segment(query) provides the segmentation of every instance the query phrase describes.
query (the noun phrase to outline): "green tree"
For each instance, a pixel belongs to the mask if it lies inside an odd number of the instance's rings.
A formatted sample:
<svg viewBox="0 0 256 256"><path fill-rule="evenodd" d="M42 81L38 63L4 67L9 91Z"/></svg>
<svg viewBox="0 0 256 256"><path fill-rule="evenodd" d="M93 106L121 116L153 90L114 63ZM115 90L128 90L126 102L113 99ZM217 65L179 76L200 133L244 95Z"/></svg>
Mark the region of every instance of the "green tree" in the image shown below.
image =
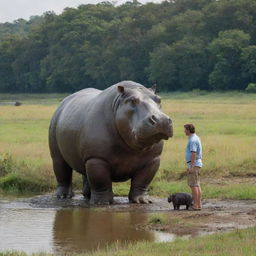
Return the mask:
<svg viewBox="0 0 256 256"><path fill-rule="evenodd" d="M213 70L209 76L209 83L213 90L214 89L226 90L233 89L244 89L244 85L243 80L241 76L242 71L241 54L244 47L248 46L250 39L250 35L240 30L227 30L219 33L218 38L214 39L209 45L209 50L216 60Z"/></svg>
<svg viewBox="0 0 256 256"><path fill-rule="evenodd" d="M150 80L159 84L161 89L168 90L190 90L194 88L207 89L208 86L207 81L207 68L208 64L207 57L207 53L205 50L204 43L200 39L185 37L185 38L171 45L163 45L158 48L151 54L151 58L150 65L147 69L150 75Z"/></svg>
<svg viewBox="0 0 256 256"><path fill-rule="evenodd" d="M245 80L245 85L249 84L250 83L256 83L256 45L251 45L247 47L242 49L241 57L242 63L242 76Z"/></svg>

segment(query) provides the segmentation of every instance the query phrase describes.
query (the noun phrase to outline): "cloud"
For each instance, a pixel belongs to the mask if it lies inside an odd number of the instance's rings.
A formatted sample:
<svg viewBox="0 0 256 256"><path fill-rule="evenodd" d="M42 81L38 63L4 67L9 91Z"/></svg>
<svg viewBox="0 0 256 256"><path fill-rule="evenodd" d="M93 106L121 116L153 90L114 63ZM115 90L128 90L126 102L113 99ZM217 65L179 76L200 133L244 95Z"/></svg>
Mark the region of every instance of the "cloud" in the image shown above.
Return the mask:
<svg viewBox="0 0 256 256"><path fill-rule="evenodd" d="M53 11L58 14L62 12L65 7L76 7L82 4L95 3L101 2L101 0L0 0L0 22L12 22L12 21L20 18L27 19L34 15L41 15L47 11Z"/></svg>
<svg viewBox="0 0 256 256"><path fill-rule="evenodd" d="M47 11L53 11L57 14L60 14L64 8L69 7L77 7L82 4L94 4L107 0L0 0L0 23L7 22L11 22L20 18L28 20L32 16L37 15L41 15ZM138 0L142 3L151 2L159 2L162 0ZM119 4L123 3L127 1L133 1L131 0L114 0L116 2ZM112 0L108 0L111 2Z"/></svg>

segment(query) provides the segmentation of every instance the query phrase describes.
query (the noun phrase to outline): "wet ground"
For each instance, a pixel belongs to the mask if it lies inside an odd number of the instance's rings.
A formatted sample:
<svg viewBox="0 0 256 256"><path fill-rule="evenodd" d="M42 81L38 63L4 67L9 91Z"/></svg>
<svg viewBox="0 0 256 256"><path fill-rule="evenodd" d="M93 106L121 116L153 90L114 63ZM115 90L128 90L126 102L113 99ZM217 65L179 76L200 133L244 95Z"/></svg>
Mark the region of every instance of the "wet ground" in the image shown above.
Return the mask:
<svg viewBox="0 0 256 256"><path fill-rule="evenodd" d="M232 229L256 226L256 200L204 200L202 211L198 212L182 210L175 212L166 199L158 198L153 198L153 204L145 205L129 204L127 199L123 197L115 197L115 204L108 206L89 206L85 200L79 195L72 199L62 200L55 199L53 195L44 195L31 198L14 200L5 199L0 200L0 251L7 250L14 250L25 251L29 253L42 251L63 254L73 252L80 252L92 250L105 247L110 245L118 240L121 243L134 242L144 240L153 242L168 241L172 241L178 237L188 238L188 237L232 230ZM149 221L153 219L153 223Z"/></svg>

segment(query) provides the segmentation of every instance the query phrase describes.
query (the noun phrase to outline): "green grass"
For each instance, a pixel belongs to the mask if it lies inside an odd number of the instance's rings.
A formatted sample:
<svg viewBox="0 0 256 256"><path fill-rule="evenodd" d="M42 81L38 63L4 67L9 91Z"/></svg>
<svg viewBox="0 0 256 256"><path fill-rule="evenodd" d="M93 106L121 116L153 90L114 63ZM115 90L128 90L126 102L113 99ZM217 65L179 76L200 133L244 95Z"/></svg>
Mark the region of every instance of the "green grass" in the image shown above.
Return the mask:
<svg viewBox="0 0 256 256"><path fill-rule="evenodd" d="M150 215L149 219L148 220L148 224L160 224L162 225L169 224L170 221L168 217L167 219L167 216L157 213Z"/></svg>
<svg viewBox="0 0 256 256"><path fill-rule="evenodd" d="M166 142L161 158L161 166L154 180L150 186L150 195L166 196L170 193L180 191L189 191L186 183L184 157L184 152L188 138L183 133L183 124L190 122L194 123L201 138L203 145L204 166L201 172L203 193L204 198L223 198L256 199L255 185L256 173L256 161L255 157L256 139L256 94L248 94L239 92L211 93L196 90L188 93L176 93L163 94L163 111L172 118L174 125L174 137ZM38 192L52 190L55 185L55 178L52 170L50 154L48 148L48 129L50 120L60 101L66 95L58 94L20 94L16 95L0 94L0 101L19 100L25 104L19 107L9 106L0 106L0 157L7 153L15 159L12 170L8 172L7 176L13 173L15 174L9 177L24 178L24 184L27 184L27 178L36 183L38 180L47 186L34 186L33 191L38 187ZM128 195L130 181L124 183L114 184L114 192L118 195ZM11 191L15 190L16 182L12 182L11 190L5 185L8 179L0 174L0 189ZM81 176L75 173L74 178L75 187L81 189ZM25 164L27 168L21 168L20 163ZM22 188L16 190L22 193Z"/></svg>
<svg viewBox="0 0 256 256"><path fill-rule="evenodd" d="M54 188L53 182L49 182L46 175L41 174L34 166L30 166L24 162L18 162L9 154L0 155L0 189L6 193L13 193L11 194L20 193L24 194L37 193L42 193L50 190Z"/></svg>
<svg viewBox="0 0 256 256"><path fill-rule="evenodd" d="M251 256L256 255L256 228L248 228L250 229L238 230L228 233L222 233L185 240L178 239L173 242L160 243L146 242L141 242L134 244L127 244L125 247L118 242L106 249L97 251L90 253L78 254L81 256L139 256L157 256L161 255L186 256L196 256L200 255L207 256L230 256L228 255L237 256ZM20 252L0 252L0 256L26 256L27 254ZM32 254L36 256L43 256L50 255L42 253L40 254Z"/></svg>
<svg viewBox="0 0 256 256"><path fill-rule="evenodd" d="M114 246L108 250L85 254L80 255L107 256L109 255L114 256L127 256L131 255L134 256L141 255L145 256L149 255L151 256L166 255L185 256L202 255L206 256L219 255L231 255L244 256L246 255L251 256L256 254L256 238L256 228L253 228L245 230L237 230L233 232L224 234L218 234L186 240L179 239L172 243L157 243L143 242L135 244L128 245L126 249L121 249L118 245Z"/></svg>

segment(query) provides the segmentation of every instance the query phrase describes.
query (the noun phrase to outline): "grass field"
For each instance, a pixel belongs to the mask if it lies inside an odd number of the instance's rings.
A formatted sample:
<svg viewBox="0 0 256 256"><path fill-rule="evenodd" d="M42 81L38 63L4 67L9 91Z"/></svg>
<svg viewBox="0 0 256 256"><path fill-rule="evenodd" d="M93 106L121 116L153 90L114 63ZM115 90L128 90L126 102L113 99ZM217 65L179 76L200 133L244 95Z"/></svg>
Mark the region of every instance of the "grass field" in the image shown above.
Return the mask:
<svg viewBox="0 0 256 256"><path fill-rule="evenodd" d="M224 93L208 93L196 91L188 93L177 93L163 94L163 111L172 118L174 125L174 137L165 143L160 169L150 187L150 195L165 196L172 192L183 191L189 191L186 183L184 159L184 152L187 141L183 131L183 124L193 122L197 128L197 133L201 138L203 145L204 166L201 173L203 194L204 198L223 198L256 199L256 160L255 156L256 140L256 94L248 94L236 92ZM51 95L44 94L40 95L20 95L0 94L0 101L20 100L24 105L18 107L10 106L0 106L0 187L3 193L39 193L53 190L55 186L55 180L52 169L47 140L48 128L51 117L64 95L55 94ZM120 195L127 195L129 188L129 182L114 184L114 193ZM75 188L81 188L81 177L77 173L74 177Z"/></svg>
<svg viewBox="0 0 256 256"><path fill-rule="evenodd" d="M94 252L90 254L82 254L85 256L109 256L107 255L116 256L135 256L139 255L148 256L169 255L178 256L192 256L199 255L210 256L217 255L222 256L226 255L241 256L239 255L247 256L251 256L256 254L255 238L256 234L256 229L254 228L244 230L237 230L233 232L224 234L216 234L203 237L198 237L194 239L190 239L185 241L181 239L177 240L172 243L157 243L143 242L135 244L128 245L126 249L122 249L117 244L111 248L107 250L103 251Z"/></svg>
<svg viewBox="0 0 256 256"><path fill-rule="evenodd" d="M251 229L238 230L228 233L217 234L186 240L179 239L171 243L163 243L141 242L134 244L128 244L124 249L124 246L117 243L105 250L101 250L90 253L83 254L79 254L79 256L140 256L148 256L169 255L178 256L194 256L198 255L211 256L225 256L229 255L238 256L251 256L256 254L255 240L256 234L256 228L249 228ZM0 256L26 256L26 253L18 252L0 252ZM37 253L33 256L42 256L51 255L51 254Z"/></svg>

